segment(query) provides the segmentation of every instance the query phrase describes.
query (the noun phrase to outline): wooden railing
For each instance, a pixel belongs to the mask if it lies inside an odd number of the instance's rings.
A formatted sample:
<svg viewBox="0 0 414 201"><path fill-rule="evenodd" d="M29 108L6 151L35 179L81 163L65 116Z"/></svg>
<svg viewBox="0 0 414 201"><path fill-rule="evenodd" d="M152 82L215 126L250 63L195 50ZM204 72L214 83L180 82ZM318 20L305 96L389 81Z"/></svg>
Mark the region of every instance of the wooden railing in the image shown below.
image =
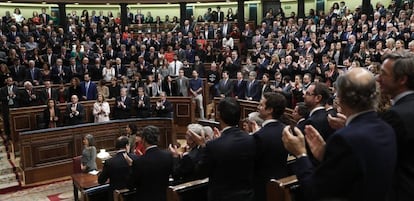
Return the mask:
<svg viewBox="0 0 414 201"><path fill-rule="evenodd" d="M18 144L19 140L19 134L22 132L35 130L42 129L41 125L43 122L43 110L47 107L43 105L42 106L38 106L15 108L10 109L10 125L11 135L15 151L19 150ZM190 97L169 97L167 98L173 105L173 117L174 121L173 124L178 136L182 137L185 136L186 126L190 123L195 122L195 104ZM92 113L94 101L84 101L80 103L84 106L85 114L84 119L84 123L92 123L94 120ZM58 105L59 110L60 108L61 113L61 117L58 117L62 120L66 119L65 118L65 113L67 105L63 103ZM112 112L115 105L115 100L111 99L113 100L108 100ZM160 99L156 97L151 99L151 105L155 106L156 101ZM136 111L135 109L131 109L131 117L135 117ZM132 108L136 108L136 105L134 101Z"/></svg>

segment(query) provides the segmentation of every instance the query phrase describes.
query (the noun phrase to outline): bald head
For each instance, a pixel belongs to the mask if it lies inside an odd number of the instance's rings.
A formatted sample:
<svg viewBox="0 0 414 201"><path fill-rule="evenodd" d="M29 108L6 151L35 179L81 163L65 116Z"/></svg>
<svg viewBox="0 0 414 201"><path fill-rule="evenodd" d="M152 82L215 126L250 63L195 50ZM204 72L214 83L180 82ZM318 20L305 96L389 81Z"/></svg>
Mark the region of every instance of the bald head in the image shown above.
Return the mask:
<svg viewBox="0 0 414 201"><path fill-rule="evenodd" d="M376 81L372 73L362 68L354 68L344 75L338 77L336 82L336 86L338 97L340 101L341 106L352 108L353 112L359 112L367 110L374 109L376 105L377 101Z"/></svg>

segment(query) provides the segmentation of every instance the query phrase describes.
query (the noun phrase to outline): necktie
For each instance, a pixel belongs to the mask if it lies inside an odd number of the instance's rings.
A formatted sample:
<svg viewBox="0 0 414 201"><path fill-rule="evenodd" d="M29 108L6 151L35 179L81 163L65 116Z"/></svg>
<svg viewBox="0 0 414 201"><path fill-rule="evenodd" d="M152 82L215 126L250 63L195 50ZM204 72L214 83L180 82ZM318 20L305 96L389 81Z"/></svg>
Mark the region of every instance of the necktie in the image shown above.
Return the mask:
<svg viewBox="0 0 414 201"><path fill-rule="evenodd" d="M51 89L49 89L51 88L47 89L48 97L48 99L51 99Z"/></svg>
<svg viewBox="0 0 414 201"><path fill-rule="evenodd" d="M177 74L176 71L176 65L177 67L176 62L175 60L174 62L174 70L173 74L176 75Z"/></svg>
<svg viewBox="0 0 414 201"><path fill-rule="evenodd" d="M32 80L35 80L34 71L32 68L31 73Z"/></svg>
<svg viewBox="0 0 414 201"><path fill-rule="evenodd" d="M85 92L86 90L86 96L88 96L89 84L89 82L85 83L85 90L86 88Z"/></svg>
<svg viewBox="0 0 414 201"><path fill-rule="evenodd" d="M251 89L253 82L250 82L248 89L248 94L250 97L251 92L250 94L251 90Z"/></svg>

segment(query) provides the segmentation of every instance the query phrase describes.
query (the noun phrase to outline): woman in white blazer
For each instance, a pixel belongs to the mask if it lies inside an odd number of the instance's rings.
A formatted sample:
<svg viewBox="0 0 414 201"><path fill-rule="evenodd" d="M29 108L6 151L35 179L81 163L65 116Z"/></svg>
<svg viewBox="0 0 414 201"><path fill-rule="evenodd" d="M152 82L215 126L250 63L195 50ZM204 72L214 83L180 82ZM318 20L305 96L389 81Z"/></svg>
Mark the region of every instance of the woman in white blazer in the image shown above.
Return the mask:
<svg viewBox="0 0 414 201"><path fill-rule="evenodd" d="M102 122L109 121L110 107L108 102L106 102L104 97L102 94L98 94L97 100L94 104L93 111L94 118L94 122Z"/></svg>

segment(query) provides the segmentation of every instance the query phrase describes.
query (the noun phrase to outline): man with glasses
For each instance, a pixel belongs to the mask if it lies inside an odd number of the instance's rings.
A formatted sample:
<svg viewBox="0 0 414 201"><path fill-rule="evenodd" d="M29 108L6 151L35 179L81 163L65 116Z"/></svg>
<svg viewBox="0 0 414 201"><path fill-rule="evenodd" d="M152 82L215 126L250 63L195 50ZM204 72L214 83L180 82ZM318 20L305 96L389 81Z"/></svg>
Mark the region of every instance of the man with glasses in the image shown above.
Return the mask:
<svg viewBox="0 0 414 201"><path fill-rule="evenodd" d="M324 140L327 140L334 131L329 125L327 118L327 113L324 106L330 97L330 93L329 89L325 84L321 83L312 83L308 88L303 96L305 104L310 111L309 117L306 121L303 126L299 127L300 131L304 131L306 125L311 125L320 132Z"/></svg>

